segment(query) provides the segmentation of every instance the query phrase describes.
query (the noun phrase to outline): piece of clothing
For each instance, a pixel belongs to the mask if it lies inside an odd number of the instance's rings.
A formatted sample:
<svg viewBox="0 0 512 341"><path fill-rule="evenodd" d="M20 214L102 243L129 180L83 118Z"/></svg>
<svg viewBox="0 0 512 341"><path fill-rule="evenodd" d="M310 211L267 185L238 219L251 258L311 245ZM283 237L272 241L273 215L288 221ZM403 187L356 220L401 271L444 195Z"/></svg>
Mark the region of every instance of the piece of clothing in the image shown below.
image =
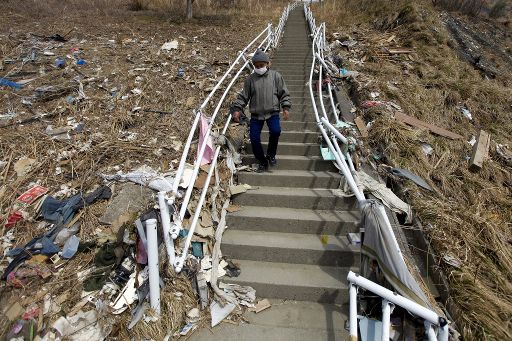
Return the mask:
<svg viewBox="0 0 512 341"><path fill-rule="evenodd" d="M270 157L275 157L277 152L278 143L280 134L281 134L280 119L278 115L274 115L265 120L260 120L255 118L251 118L250 123L250 139L254 155L258 161L262 164L267 164L267 160L265 156L261 142L261 132L265 122L266 122L269 129L269 141L267 151L267 155Z"/></svg>
<svg viewBox="0 0 512 341"><path fill-rule="evenodd" d="M200 128L199 141L197 153L199 154L202 145L206 142L207 144L201 160L201 165L209 164L213 160L214 154L214 149L213 140L211 134L205 142L205 137L209 124L208 120L205 116L201 114L200 121Z"/></svg>
<svg viewBox="0 0 512 341"><path fill-rule="evenodd" d="M85 196L82 194L78 194L68 199L61 201L49 196L43 201L41 208L41 214L46 221L58 224L66 224L73 219L75 213L84 207L91 204L97 200L102 199L109 199L112 194L110 188L106 186L102 186L90 194Z"/></svg>
<svg viewBox="0 0 512 341"><path fill-rule="evenodd" d="M249 110L251 114L251 118L255 118L261 120L265 120L274 115L278 115L280 110L289 110L291 106L290 96L282 75L271 69L262 75L252 73L245 82L243 90L238 94L237 98L233 103L231 107L231 112L239 111L243 112L247 104L249 104Z"/></svg>
<svg viewBox="0 0 512 341"><path fill-rule="evenodd" d="M270 61L270 59L266 53L262 50L258 48L254 54L252 58L252 62L254 63L259 62L265 62L269 63Z"/></svg>

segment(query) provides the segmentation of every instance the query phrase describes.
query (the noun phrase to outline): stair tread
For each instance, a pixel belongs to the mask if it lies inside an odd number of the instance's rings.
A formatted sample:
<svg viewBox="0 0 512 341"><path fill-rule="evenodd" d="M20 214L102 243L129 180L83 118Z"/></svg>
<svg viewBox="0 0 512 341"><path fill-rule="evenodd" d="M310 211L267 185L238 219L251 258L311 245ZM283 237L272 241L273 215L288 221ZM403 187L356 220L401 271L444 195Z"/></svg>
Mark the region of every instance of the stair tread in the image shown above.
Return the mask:
<svg viewBox="0 0 512 341"><path fill-rule="evenodd" d="M342 210L338 211L328 210L299 209L282 207L271 207L249 206L243 206L242 209L236 212L230 213L230 216L251 217L257 217L273 219L291 219L289 218L313 221L332 221L336 222L340 221L347 222L359 222L359 211L350 211Z"/></svg>
<svg viewBox="0 0 512 341"><path fill-rule="evenodd" d="M263 195L283 195L296 197L300 196L315 197L334 197L336 196L332 193L332 189L312 188L281 187L263 186L258 186L257 187L239 195L242 195L246 193L250 194Z"/></svg>
<svg viewBox="0 0 512 341"><path fill-rule="evenodd" d="M221 281L227 280L232 283L270 283L276 285L286 285L299 287L328 288L339 290L348 288L346 280L349 268L300 264L269 262L233 259L233 262L238 263L242 270L240 276L231 278L223 277Z"/></svg>
<svg viewBox="0 0 512 341"><path fill-rule="evenodd" d="M326 238L327 241L324 245L320 236L312 234L288 233L278 232L233 230L228 229L223 236L222 243L229 245L229 244L241 246L283 249L297 249L305 251L350 251L354 253L358 253L359 247L350 244L346 236L337 236L331 235Z"/></svg>
<svg viewBox="0 0 512 341"><path fill-rule="evenodd" d="M278 176L299 177L324 177L331 178L341 176L335 172L324 171L302 170L282 170L269 168L268 172L258 173L239 173L242 174L249 174L252 176ZM290 190L295 190L295 188L291 188Z"/></svg>

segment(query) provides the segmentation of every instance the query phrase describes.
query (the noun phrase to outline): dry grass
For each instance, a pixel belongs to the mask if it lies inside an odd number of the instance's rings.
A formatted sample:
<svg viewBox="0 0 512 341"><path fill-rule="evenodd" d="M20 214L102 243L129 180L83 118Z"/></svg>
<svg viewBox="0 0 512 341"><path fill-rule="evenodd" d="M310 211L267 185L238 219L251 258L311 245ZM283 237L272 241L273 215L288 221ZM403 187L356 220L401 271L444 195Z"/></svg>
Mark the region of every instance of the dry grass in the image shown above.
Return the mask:
<svg viewBox="0 0 512 341"><path fill-rule="evenodd" d="M392 118L392 112L376 109L364 110L365 121L375 120L370 130L370 147L384 155L384 161L390 165L409 169L429 182L435 192L427 192L410 183L404 183L402 195L406 197L425 226L431 226L428 236L438 256L453 255L463 263L459 269L444 263L438 264L448 275L451 299L457 309L453 313L466 340L507 340L512 338L512 239L512 194L509 185L512 178L512 169L495 154L495 143L511 145L512 127L509 110L512 106L512 78L509 65L495 57L489 58L495 62L500 71L495 79L487 79L470 64L458 58L456 46L441 20L439 13L427 1L412 3L408 1L347 1L327 1L317 11L329 30L354 37L359 43L353 52L346 53L347 68L362 72L362 76L355 86L362 100L369 99L369 91L380 91L381 99L393 101L401 106L404 113L464 135L463 141L450 140L408 127ZM490 132L492 140L490 156L479 173L469 172L467 158L471 153L471 146L466 142L481 129ZM413 48L415 52L410 56L380 57L381 46L397 46ZM425 155L420 147L422 142L431 144L435 152L429 156ZM466 106L474 116L472 122L462 115L458 106ZM367 59L361 66L351 62L363 57ZM482 53L492 53L492 48L483 48ZM490 43L509 44L505 39ZM393 34L396 39L386 42Z"/></svg>

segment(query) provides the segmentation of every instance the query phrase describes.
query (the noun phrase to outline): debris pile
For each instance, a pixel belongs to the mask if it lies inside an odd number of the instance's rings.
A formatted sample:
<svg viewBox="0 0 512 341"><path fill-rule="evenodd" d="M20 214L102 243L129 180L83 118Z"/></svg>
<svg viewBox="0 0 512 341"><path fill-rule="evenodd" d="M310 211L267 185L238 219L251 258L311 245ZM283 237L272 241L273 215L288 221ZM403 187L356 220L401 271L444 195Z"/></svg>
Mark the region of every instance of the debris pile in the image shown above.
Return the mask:
<svg viewBox="0 0 512 341"><path fill-rule="evenodd" d="M319 8L320 18L327 18L327 27L351 34L330 33L329 45L335 57L333 61L356 107L352 111L361 140L359 159L378 172L400 199L410 204L415 214L414 219L404 214L398 217L407 230L420 230L428 237L434 250L436 264L448 278L450 299L444 302L467 339L508 339L512 337L509 321L512 314L512 289L510 285L512 270L512 250L510 246L510 223L512 216L510 150L512 94L510 84L512 63L497 50L498 42L482 29L478 42L482 61L494 60L501 67L490 77L487 69L469 64L458 56L459 35L453 36L454 24L472 25L463 19L449 20L445 27L447 13L441 15L426 2L414 4L401 2L391 5L384 11L362 13L364 2L347 5L338 11L326 4L331 13ZM465 33L472 30L462 26ZM501 29L495 25L494 29L499 33ZM475 31L482 27L474 24Z"/></svg>
<svg viewBox="0 0 512 341"><path fill-rule="evenodd" d="M108 337L123 339L175 339L214 319L217 323L234 311L230 319L239 320L239 306L254 306L255 292L251 288L234 286L220 282L215 295L209 282L223 276L239 276L239 267L219 254L212 260L221 209L230 196L227 180L231 175L227 159L219 160L218 171L222 184L211 187L183 271L175 273L165 254L158 192L168 192L173 182L185 138L193 118L192 111L209 92L242 46L252 39L252 31L234 32L227 26L209 26L191 23L176 25L158 17L149 23L145 17L121 11L106 23L90 22L77 13L53 18L52 26L44 22L15 24L17 16L6 10L0 17L19 29L0 32L0 242L2 282L0 288L1 314L0 333L9 339L33 340L36 336L43 339L102 340ZM179 185L180 193L191 185L194 189L181 234L176 240L177 252L183 244L189 217L198 203L198 191L208 169L206 164L195 184L185 175ZM160 291L160 312L151 306L150 262L153 256L158 260L156 288ZM51 32L48 27L67 27L71 16L75 27ZM215 303L223 310L220 315L209 310ZM149 242L159 246L150 250ZM224 309L234 306L226 315ZM215 275L211 265L216 264Z"/></svg>

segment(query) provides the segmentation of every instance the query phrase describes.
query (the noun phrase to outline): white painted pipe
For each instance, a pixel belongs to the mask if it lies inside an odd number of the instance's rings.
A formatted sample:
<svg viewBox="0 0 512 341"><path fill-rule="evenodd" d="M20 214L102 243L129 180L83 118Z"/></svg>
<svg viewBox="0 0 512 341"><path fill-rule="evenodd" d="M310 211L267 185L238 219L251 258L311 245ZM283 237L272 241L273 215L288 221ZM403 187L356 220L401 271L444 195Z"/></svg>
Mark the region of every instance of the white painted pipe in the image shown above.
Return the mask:
<svg viewBox="0 0 512 341"><path fill-rule="evenodd" d="M158 249L157 226L157 219L149 219L146 221L147 237L148 247L147 251L148 257L149 279L150 295L150 302L151 308L155 310L158 315L160 314L160 283L159 268Z"/></svg>
<svg viewBox="0 0 512 341"><path fill-rule="evenodd" d="M334 100L332 93L332 89L330 81L328 84L328 89L330 101L334 116L337 124L341 121L340 120L338 116L338 114Z"/></svg>
<svg viewBox="0 0 512 341"><path fill-rule="evenodd" d="M166 200L164 191L160 191L158 194L158 199L160 211L164 241L166 249L168 255L168 259L170 266L173 266L175 259L175 251L174 242L171 236L170 232L171 225L171 221L168 204Z"/></svg>
<svg viewBox="0 0 512 341"><path fill-rule="evenodd" d="M385 300L382 300L382 327L381 340L384 341L389 341L390 337L390 317L392 309L392 305L389 301Z"/></svg>
<svg viewBox="0 0 512 341"><path fill-rule="evenodd" d="M433 311L411 300L373 282L351 271L347 274L347 280L352 283L371 292L372 292L394 304L403 308L412 314L422 318L437 326L440 317Z"/></svg>
<svg viewBox="0 0 512 341"><path fill-rule="evenodd" d="M349 292L349 329L350 341L358 341L358 331L357 308L357 289L356 284L350 283Z"/></svg>
<svg viewBox="0 0 512 341"><path fill-rule="evenodd" d="M348 139L339 132L338 129L331 124L327 119L323 118L321 118L322 123L326 126L325 127L329 129L340 141L346 145L348 145Z"/></svg>
<svg viewBox="0 0 512 341"><path fill-rule="evenodd" d="M345 159L339 147L338 142L334 136L332 136L332 144L334 147L335 153L332 154L338 155L340 161L339 164L342 172L349 185L349 186L356 197L360 206L366 199L363 192L359 190L359 188L356 183L355 179L350 171Z"/></svg>
<svg viewBox="0 0 512 341"><path fill-rule="evenodd" d="M446 320L442 319L443 321L441 322L445 324L443 325L441 325L438 329L437 340L440 341L448 341L449 339L449 328L448 324Z"/></svg>
<svg viewBox="0 0 512 341"><path fill-rule="evenodd" d="M324 117L321 119L328 119L328 118L323 101L322 84L322 72L323 70L321 65L319 68L318 93L318 96L322 113Z"/></svg>
<svg viewBox="0 0 512 341"><path fill-rule="evenodd" d="M315 54L315 55L319 61L326 69L328 73L332 73L330 69L325 62L321 56L317 51Z"/></svg>
<svg viewBox="0 0 512 341"><path fill-rule="evenodd" d="M432 325L429 321L424 321L425 333L427 337L428 341L437 341L437 339L436 334Z"/></svg>
<svg viewBox="0 0 512 341"><path fill-rule="evenodd" d="M201 211L208 189L214 169L215 168L220 151L220 146L217 146L212 162L210 166L208 174L199 200L197 206L196 210L189 228L188 234L185 242L183 251L181 255L177 260L175 264L175 270L179 273L182 269L185 261L188 254L188 250L190 246L193 235L200 216Z"/></svg>
<svg viewBox="0 0 512 341"><path fill-rule="evenodd" d="M392 237L394 246L395 246L397 252L405 266L405 262L403 256L392 227L388 217L385 209L383 205L379 203L377 206L378 210L382 217L385 222L387 228L389 232Z"/></svg>

